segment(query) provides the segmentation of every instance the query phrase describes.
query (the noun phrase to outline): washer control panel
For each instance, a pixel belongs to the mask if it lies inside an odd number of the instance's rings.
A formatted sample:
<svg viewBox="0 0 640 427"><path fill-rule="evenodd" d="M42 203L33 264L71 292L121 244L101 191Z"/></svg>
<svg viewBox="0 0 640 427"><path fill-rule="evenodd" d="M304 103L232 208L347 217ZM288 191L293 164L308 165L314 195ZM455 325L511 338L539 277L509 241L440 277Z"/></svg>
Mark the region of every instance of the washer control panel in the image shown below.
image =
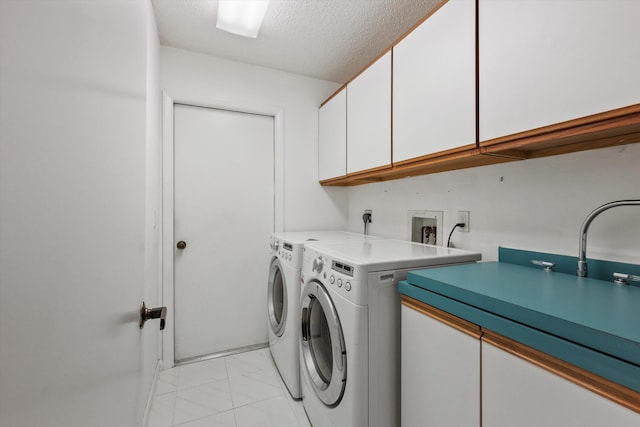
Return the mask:
<svg viewBox="0 0 640 427"><path fill-rule="evenodd" d="M368 304L368 289L366 285L362 286L360 275L358 268L342 261L331 257L312 249L305 248L305 251L302 272L305 282L313 278L319 279L327 289L337 293L352 302L360 305L364 305Z"/></svg>

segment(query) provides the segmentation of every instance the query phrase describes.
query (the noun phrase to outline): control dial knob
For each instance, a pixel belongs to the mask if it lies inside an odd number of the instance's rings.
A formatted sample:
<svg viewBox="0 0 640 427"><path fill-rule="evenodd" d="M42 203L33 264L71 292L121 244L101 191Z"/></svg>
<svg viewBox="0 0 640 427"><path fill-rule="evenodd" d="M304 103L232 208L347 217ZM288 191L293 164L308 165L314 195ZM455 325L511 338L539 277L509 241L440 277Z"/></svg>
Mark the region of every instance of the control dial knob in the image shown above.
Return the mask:
<svg viewBox="0 0 640 427"><path fill-rule="evenodd" d="M324 263L321 257L317 257L319 258L314 259L312 267L312 271L316 271L319 273L321 272L324 265Z"/></svg>

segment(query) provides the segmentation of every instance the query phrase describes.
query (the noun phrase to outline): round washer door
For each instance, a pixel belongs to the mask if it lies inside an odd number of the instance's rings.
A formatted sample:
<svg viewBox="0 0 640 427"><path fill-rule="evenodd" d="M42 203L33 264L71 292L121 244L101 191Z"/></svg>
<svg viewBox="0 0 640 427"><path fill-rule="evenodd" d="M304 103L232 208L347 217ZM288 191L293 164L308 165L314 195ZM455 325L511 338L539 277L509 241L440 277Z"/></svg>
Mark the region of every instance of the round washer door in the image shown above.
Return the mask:
<svg viewBox="0 0 640 427"><path fill-rule="evenodd" d="M346 385L347 365L345 344L341 324L334 303L323 285L316 281L310 281L304 288L301 296L302 332L301 336L302 344L302 361L303 367L310 377L316 394L325 405L332 407L340 404Z"/></svg>
<svg viewBox="0 0 640 427"><path fill-rule="evenodd" d="M282 270L282 266L278 258L274 258L271 264L269 272L267 300L268 308L268 313L270 326L274 334L279 337L284 333L286 323L288 299L287 293L286 280Z"/></svg>

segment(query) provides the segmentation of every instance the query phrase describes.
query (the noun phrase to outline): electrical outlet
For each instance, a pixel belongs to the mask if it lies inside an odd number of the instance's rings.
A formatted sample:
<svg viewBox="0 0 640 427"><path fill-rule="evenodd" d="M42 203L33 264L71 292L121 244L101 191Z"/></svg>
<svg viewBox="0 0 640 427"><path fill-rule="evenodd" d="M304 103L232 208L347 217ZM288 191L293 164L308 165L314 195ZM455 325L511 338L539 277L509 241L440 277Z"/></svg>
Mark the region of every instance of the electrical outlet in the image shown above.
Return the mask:
<svg viewBox="0 0 640 427"><path fill-rule="evenodd" d="M469 232L470 230L470 212L468 211L458 211L458 223L463 223L466 225L463 227L459 227L458 230L462 232Z"/></svg>

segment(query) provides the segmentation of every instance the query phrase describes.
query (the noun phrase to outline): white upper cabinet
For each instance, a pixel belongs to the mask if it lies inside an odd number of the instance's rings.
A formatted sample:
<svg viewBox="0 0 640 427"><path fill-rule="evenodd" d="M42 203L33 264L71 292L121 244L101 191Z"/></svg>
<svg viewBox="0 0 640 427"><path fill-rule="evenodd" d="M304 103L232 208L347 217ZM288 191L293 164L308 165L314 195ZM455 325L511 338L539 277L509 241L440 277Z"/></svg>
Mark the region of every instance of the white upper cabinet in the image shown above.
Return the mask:
<svg viewBox="0 0 640 427"><path fill-rule="evenodd" d="M388 52L347 85L347 173L351 173L391 165L391 52Z"/></svg>
<svg viewBox="0 0 640 427"><path fill-rule="evenodd" d="M346 172L346 91L344 88L323 105L319 110L319 132L318 173L320 181L327 179L345 176Z"/></svg>
<svg viewBox="0 0 640 427"><path fill-rule="evenodd" d="M482 141L640 103L640 32L637 27L640 14L640 1L618 0L583 1L579 0L523 0L515 1L493 0L479 0L479 41L480 141Z"/></svg>
<svg viewBox="0 0 640 427"><path fill-rule="evenodd" d="M450 0L393 48L393 163L400 161L476 143L475 10L475 0Z"/></svg>

